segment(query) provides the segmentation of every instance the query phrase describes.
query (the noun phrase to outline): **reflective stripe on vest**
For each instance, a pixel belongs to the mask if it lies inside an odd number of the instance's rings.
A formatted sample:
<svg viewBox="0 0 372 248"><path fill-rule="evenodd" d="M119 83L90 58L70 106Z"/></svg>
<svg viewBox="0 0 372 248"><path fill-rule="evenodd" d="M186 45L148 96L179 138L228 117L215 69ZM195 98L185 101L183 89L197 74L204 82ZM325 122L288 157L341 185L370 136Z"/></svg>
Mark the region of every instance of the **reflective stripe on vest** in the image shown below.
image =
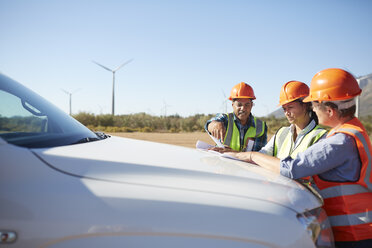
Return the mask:
<svg viewBox="0 0 372 248"><path fill-rule="evenodd" d="M330 216L328 217L333 226L347 226L351 224L352 225L359 225L372 222L372 210L368 211L354 214L344 215Z"/></svg>
<svg viewBox="0 0 372 248"><path fill-rule="evenodd" d="M234 150L239 151L244 151L247 145L247 139L250 138L256 138L262 136L264 133L265 126L264 122L258 119L256 119L253 115L254 124L255 122L255 127L251 126L248 129L244 137L244 144L242 148L241 149L240 140L240 132L236 125L234 121L234 114L229 112L228 117L228 122L227 131L224 140L224 144L229 146L230 147Z"/></svg>
<svg viewBox="0 0 372 248"><path fill-rule="evenodd" d="M354 118L337 129L331 130L327 138L339 132L347 134L354 138L358 151L361 162L360 177L357 182L332 182L323 180L317 175L313 176L315 182L315 186L324 199L324 207L330 220L336 241L355 241L368 239L372 239L372 193L371 172L371 152L372 146L366 131L363 126L357 118Z"/></svg>
<svg viewBox="0 0 372 248"><path fill-rule="evenodd" d="M352 195L362 193L367 193L371 191L361 185L357 184L343 184L345 185L340 185L326 188L322 190L317 189L318 193L319 191L321 195L324 199L335 197L343 196L348 195Z"/></svg>
<svg viewBox="0 0 372 248"><path fill-rule="evenodd" d="M371 148L370 140L367 141L363 134L356 130L355 129L343 128L344 129L339 129L340 132L348 133L352 133L358 138L362 145L362 146L365 150L368 160L366 169L366 173L364 179L364 181L370 191L372 191L371 174L371 170L372 166L371 165L372 161Z"/></svg>
<svg viewBox="0 0 372 248"><path fill-rule="evenodd" d="M283 127L278 130L275 136L274 143L273 156L278 158L283 159L289 156L295 158L299 152L303 152L304 151L313 144L317 142L327 131L323 129L316 125L312 130L305 135L297 146L298 147L294 147L294 144L291 131L290 132L290 127Z"/></svg>

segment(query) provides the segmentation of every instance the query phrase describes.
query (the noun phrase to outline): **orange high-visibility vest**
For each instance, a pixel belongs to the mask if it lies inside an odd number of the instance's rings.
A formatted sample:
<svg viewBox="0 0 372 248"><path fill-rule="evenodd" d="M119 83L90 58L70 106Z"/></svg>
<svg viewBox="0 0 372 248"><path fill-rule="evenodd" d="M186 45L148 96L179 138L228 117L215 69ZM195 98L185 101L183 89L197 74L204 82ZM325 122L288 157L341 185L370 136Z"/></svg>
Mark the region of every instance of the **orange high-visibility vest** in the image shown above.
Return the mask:
<svg viewBox="0 0 372 248"><path fill-rule="evenodd" d="M371 165L372 161L371 157L372 145L365 129L361 122L356 118L354 118L336 129L332 129L327 136L327 138L337 133L344 133L353 137L356 143L361 163L360 174L358 181L354 182L335 182L322 180L318 175L313 176L317 188L324 199L324 208L329 218L334 235L335 241L356 241L372 239L372 170Z"/></svg>

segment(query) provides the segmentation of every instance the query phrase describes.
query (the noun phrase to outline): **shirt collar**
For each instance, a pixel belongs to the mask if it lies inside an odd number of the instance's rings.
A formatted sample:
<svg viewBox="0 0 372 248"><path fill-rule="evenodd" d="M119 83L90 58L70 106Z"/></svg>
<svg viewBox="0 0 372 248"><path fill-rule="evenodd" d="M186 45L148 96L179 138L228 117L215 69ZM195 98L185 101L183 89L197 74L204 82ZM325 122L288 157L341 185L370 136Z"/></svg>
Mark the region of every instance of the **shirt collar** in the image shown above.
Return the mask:
<svg viewBox="0 0 372 248"><path fill-rule="evenodd" d="M252 114L251 112L248 118L248 120L245 126L251 127L249 126L255 127L254 119ZM234 121L238 123L240 124L238 125L242 125L240 121L236 116L234 112L233 113Z"/></svg>
<svg viewBox="0 0 372 248"><path fill-rule="evenodd" d="M302 130L300 132L298 135L298 136L305 135L315 128L316 124L315 120L313 119L311 119L311 120L307 126ZM295 125L293 124L290 125L290 130L293 136L295 129Z"/></svg>

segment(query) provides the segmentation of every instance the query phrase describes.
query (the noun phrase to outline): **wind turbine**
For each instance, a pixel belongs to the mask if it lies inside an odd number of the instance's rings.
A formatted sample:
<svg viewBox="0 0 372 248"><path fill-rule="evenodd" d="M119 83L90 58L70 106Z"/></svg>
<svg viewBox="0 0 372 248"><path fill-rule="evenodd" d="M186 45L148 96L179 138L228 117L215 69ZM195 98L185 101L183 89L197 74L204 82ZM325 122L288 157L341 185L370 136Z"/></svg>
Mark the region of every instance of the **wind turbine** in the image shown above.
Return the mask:
<svg viewBox="0 0 372 248"><path fill-rule="evenodd" d="M164 110L164 117L167 117L167 108L172 106L170 105L168 105L165 101L164 99L163 102L163 106L162 110Z"/></svg>
<svg viewBox="0 0 372 248"><path fill-rule="evenodd" d="M225 92L221 89L223 96L223 101L221 105L222 107L221 106L223 113L227 113L227 101L228 97L227 99Z"/></svg>
<svg viewBox="0 0 372 248"><path fill-rule="evenodd" d="M98 63L99 62L92 61L92 62L105 69L113 73L113 77L112 92L112 115L116 114L115 113L114 107L115 105L115 72L117 71L125 65L131 62L134 59L130 59L122 64L120 66L113 70Z"/></svg>
<svg viewBox="0 0 372 248"><path fill-rule="evenodd" d="M63 89L61 89L62 91L69 95L69 115L73 114L72 113L72 94L73 94L80 90L81 89L78 89L73 92L69 92Z"/></svg>

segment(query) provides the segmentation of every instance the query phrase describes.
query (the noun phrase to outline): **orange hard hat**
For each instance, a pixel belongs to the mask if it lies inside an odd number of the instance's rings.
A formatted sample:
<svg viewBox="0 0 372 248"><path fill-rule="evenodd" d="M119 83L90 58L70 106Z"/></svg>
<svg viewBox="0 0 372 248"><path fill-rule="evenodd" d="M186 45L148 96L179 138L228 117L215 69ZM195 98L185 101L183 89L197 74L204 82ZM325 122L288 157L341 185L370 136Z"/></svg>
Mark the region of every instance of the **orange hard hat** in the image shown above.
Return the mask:
<svg viewBox="0 0 372 248"><path fill-rule="evenodd" d="M279 105L277 106L281 106L288 103L296 100L303 97L307 97L309 94L309 88L305 83L298 81L289 81L282 86L280 93L279 101Z"/></svg>
<svg viewBox="0 0 372 248"><path fill-rule="evenodd" d="M235 98L249 98L253 100L256 99L252 87L244 82L241 82L233 87L230 95L229 100L231 100Z"/></svg>
<svg viewBox="0 0 372 248"><path fill-rule="evenodd" d="M345 100L353 98L361 94L362 91L353 75L346 71L341 69L335 68L332 68L319 71L312 79L310 87L310 92L309 96L304 99L305 102L316 101L322 102L323 101L334 101Z"/></svg>

